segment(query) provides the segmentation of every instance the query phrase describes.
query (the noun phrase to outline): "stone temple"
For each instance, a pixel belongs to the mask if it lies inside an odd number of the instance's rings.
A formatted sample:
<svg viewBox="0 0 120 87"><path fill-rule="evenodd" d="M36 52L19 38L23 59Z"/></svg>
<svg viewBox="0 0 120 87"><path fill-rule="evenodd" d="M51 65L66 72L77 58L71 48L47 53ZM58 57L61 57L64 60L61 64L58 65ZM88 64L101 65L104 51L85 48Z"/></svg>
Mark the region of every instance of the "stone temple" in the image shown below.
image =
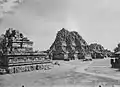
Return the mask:
<svg viewBox="0 0 120 87"><path fill-rule="evenodd" d="M13 29L14 28L9 28L9 29L5 31L7 32L4 34L2 34L0 42L0 73L15 73L31 71L36 70L40 70L45 69L45 70L50 69L50 67L52 64L51 58L50 60L47 54L48 53L42 53L33 51L33 41L29 40L26 36L25 38L24 35L18 31Z"/></svg>
<svg viewBox="0 0 120 87"><path fill-rule="evenodd" d="M85 55L89 54L88 50L88 46L85 40L75 31L71 31L71 32L63 28L64 29L62 29L59 31L58 32L54 42L50 48L49 52L51 57L52 57L53 61L54 59L63 60L67 60L80 59L84 59Z"/></svg>

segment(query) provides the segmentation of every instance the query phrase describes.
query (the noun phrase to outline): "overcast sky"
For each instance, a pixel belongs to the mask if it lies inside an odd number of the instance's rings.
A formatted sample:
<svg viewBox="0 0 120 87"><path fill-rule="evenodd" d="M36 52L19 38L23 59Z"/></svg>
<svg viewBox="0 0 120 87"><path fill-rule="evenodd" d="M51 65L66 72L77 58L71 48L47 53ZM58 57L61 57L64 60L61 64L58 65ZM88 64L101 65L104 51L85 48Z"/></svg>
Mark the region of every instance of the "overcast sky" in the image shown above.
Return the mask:
<svg viewBox="0 0 120 87"><path fill-rule="evenodd" d="M6 28L8 27L12 27L22 32L27 36L34 41L34 47L35 49L44 50L48 49L53 42L55 38L57 31L64 27L65 28L69 30L73 30L78 31L81 36L86 40L88 44L96 42L103 45L106 48L113 50L117 45L120 41L120 0L24 0L23 3L17 6L11 5L10 6L6 5L7 7L7 11L2 14L0 20L0 33L4 33Z"/></svg>

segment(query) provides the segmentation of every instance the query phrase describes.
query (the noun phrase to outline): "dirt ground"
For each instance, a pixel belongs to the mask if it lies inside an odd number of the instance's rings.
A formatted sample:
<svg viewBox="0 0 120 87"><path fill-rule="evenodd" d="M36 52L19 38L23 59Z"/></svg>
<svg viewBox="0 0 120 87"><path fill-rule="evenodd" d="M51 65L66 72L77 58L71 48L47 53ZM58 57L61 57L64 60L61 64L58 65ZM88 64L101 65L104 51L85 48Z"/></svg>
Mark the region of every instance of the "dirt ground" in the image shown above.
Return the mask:
<svg viewBox="0 0 120 87"><path fill-rule="evenodd" d="M95 74L91 74L92 73L97 73L92 71L98 70L98 68L93 68L96 67L106 67L110 68L109 60L93 60L93 62L88 62L90 61L84 62L83 62L79 60L74 60L76 61L65 62L67 61L59 61L60 65L61 66L56 65L50 70L43 70L28 72L19 73L15 74L1 75L0 78L0 87L22 87L23 84L24 86L25 87L98 87L99 84L104 85L103 87L113 87L113 85L120 85L120 80L118 79L110 78L104 76L104 75L99 76L100 73ZM101 70L101 73L104 74L103 72L107 72L107 69L102 70L104 69L99 69L99 71ZM113 72L116 70L110 69ZM120 72L116 72L119 73L120 73ZM115 75L114 77L116 77ZM108 71L109 73L109 70ZM90 74L89 73L90 71Z"/></svg>

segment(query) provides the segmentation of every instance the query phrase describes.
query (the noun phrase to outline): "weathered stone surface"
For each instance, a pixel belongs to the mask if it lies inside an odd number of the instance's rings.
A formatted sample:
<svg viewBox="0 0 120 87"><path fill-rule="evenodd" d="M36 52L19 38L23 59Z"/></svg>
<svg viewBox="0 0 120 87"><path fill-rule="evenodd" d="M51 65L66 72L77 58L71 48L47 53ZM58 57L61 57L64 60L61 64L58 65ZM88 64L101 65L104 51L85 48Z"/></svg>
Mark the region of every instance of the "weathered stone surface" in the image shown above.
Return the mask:
<svg viewBox="0 0 120 87"><path fill-rule="evenodd" d="M50 48L49 53L50 51L51 55L55 55L52 57L57 57L53 59L58 59L62 58L63 59L65 58L64 55L67 55L66 58L74 59L79 57L80 58L81 58L85 56L85 54L89 53L86 51L88 51L88 47L87 42L78 34L79 33L75 31L71 31L71 32L63 28L62 30L61 28L60 32L59 30L57 34L54 42Z"/></svg>

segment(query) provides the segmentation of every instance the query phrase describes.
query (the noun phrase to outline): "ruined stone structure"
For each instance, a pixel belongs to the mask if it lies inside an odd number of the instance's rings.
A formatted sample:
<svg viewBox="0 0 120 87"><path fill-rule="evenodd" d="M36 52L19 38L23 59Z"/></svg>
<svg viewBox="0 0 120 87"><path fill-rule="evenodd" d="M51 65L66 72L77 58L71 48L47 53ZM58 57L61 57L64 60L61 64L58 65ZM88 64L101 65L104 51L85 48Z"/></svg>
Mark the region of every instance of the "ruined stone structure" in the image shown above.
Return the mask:
<svg viewBox="0 0 120 87"><path fill-rule="evenodd" d="M28 38L23 36L23 34L18 31L15 30L11 28L9 28L4 35L3 34L0 42L0 72L3 73L14 73L30 71L44 69L50 69L51 64L52 66L51 60L46 56L49 56L45 53L42 53L34 52L32 46L33 46L33 42L28 39Z"/></svg>
<svg viewBox="0 0 120 87"><path fill-rule="evenodd" d="M71 32L63 28L64 29L62 29L59 31L58 32L54 42L50 48L49 53L52 57L52 59L65 60L69 60L80 59L84 59L85 56L88 52L88 46L85 40L75 31L71 31Z"/></svg>
<svg viewBox="0 0 120 87"><path fill-rule="evenodd" d="M93 59L104 58L105 54L105 50L103 46L99 44L95 43L91 44L90 43L89 47L91 54L91 55Z"/></svg>

